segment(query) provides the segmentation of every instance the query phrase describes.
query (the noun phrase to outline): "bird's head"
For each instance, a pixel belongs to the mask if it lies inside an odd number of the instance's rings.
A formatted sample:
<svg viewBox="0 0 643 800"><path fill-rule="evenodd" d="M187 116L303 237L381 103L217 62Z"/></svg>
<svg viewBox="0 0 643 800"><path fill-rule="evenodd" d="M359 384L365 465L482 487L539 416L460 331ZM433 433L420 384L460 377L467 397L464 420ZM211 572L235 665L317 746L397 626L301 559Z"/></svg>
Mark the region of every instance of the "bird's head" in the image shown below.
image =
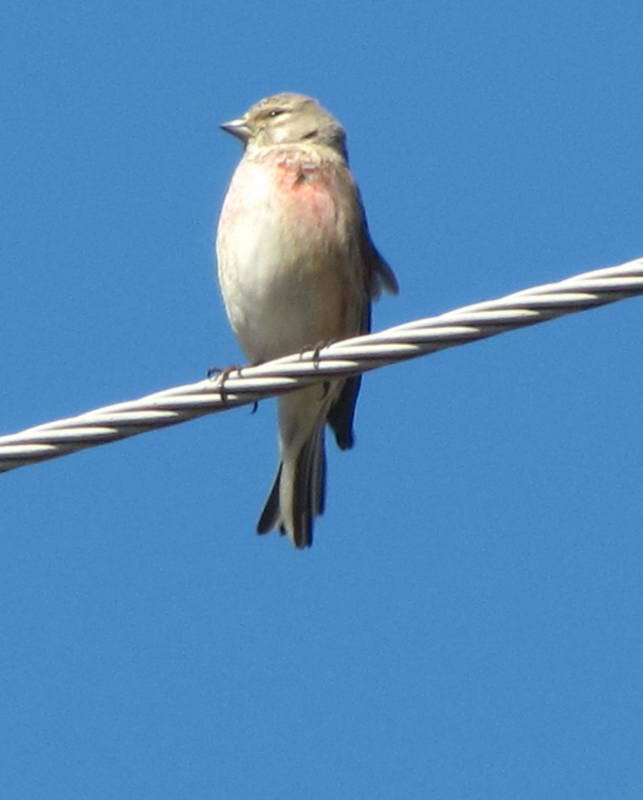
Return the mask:
<svg viewBox="0 0 643 800"><path fill-rule="evenodd" d="M291 93L281 93L264 99L255 104L241 117L221 125L223 130L237 137L246 145L261 147L273 145L310 143L324 145L332 148L346 158L346 134L340 123L314 99L301 94Z"/></svg>

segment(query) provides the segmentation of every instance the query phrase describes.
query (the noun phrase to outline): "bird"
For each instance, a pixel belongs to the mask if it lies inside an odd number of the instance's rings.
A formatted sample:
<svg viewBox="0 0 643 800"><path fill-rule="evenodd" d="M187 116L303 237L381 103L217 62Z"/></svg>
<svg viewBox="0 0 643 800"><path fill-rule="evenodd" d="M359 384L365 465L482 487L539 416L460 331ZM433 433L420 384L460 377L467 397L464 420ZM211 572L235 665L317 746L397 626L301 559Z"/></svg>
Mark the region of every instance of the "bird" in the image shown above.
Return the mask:
<svg viewBox="0 0 643 800"><path fill-rule="evenodd" d="M220 211L216 242L219 284L229 322L247 357L255 364L371 331L371 303L383 290L397 295L398 283L393 271L372 242L359 188L350 170L344 128L315 98L292 92L282 92L256 102L240 118L221 124L221 129L242 141L243 155L234 172ZM287 536L298 550L312 546L315 518L324 512L326 489L325 426L331 427L340 450L354 446L354 415L362 376L331 380L288 393L278 399L279 463L276 476L256 528L260 535L274 529Z"/></svg>

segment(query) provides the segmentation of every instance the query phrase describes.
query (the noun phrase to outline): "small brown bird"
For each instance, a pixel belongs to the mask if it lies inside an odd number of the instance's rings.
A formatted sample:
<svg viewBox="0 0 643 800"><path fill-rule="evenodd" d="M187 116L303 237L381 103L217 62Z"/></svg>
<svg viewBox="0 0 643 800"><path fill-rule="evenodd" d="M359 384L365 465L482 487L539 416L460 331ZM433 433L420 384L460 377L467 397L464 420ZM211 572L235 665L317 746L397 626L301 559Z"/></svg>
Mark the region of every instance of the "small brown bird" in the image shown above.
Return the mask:
<svg viewBox="0 0 643 800"><path fill-rule="evenodd" d="M228 317L245 353L255 363L370 331L370 301L383 289L397 294L397 279L372 242L357 185L348 167L345 131L335 118L311 98L296 93L281 93L256 103L240 118L220 126L243 142L244 154L234 174L223 205L217 235L218 275ZM362 377L358 377L334 380L284 395L278 402L280 465L257 529L262 534L276 527L300 549L312 545L314 518L324 511L326 474L324 430L328 423L341 450L354 446L353 419Z"/></svg>

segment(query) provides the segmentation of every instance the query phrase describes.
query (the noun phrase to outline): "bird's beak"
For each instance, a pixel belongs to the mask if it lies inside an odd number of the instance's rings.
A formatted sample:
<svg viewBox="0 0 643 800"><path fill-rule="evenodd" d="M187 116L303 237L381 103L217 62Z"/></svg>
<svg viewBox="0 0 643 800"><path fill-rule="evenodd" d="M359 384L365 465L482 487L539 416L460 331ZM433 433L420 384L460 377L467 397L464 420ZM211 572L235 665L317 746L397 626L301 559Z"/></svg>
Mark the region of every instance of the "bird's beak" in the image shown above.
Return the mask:
<svg viewBox="0 0 643 800"><path fill-rule="evenodd" d="M241 118L221 124L220 127L223 131L227 132L238 138L244 142L247 142L250 137L251 132L244 118Z"/></svg>

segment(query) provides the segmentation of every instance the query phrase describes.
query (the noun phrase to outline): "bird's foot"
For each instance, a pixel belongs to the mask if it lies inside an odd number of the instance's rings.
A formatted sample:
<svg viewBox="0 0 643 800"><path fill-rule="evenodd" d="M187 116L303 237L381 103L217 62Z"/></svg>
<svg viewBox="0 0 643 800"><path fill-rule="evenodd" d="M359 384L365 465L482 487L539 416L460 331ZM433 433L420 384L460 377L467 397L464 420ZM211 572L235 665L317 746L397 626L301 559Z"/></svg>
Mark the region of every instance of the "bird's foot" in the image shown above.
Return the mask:
<svg viewBox="0 0 643 800"><path fill-rule="evenodd" d="M219 389L223 403L226 402L227 395L225 387L225 382L232 373L236 372L238 377L242 377L241 366L237 365L234 365L223 368L213 366L208 368L207 373L207 378L215 380L219 385ZM258 401L255 401L252 405L250 414L255 414L258 408ZM249 366L258 366L261 362L254 362Z"/></svg>
<svg viewBox="0 0 643 800"><path fill-rule="evenodd" d="M312 350L312 361L315 368L318 368L320 363L320 351L337 341L337 339L330 339L328 340L324 340L317 342L314 346L308 345L300 350L300 358L303 358L304 354Z"/></svg>
<svg viewBox="0 0 643 800"><path fill-rule="evenodd" d="M225 368L213 367L208 368L207 373L208 379L213 379L218 386L223 404L227 399L227 394L225 386L225 382L233 372L236 372L238 377L241 377L241 367L237 365L233 365Z"/></svg>

